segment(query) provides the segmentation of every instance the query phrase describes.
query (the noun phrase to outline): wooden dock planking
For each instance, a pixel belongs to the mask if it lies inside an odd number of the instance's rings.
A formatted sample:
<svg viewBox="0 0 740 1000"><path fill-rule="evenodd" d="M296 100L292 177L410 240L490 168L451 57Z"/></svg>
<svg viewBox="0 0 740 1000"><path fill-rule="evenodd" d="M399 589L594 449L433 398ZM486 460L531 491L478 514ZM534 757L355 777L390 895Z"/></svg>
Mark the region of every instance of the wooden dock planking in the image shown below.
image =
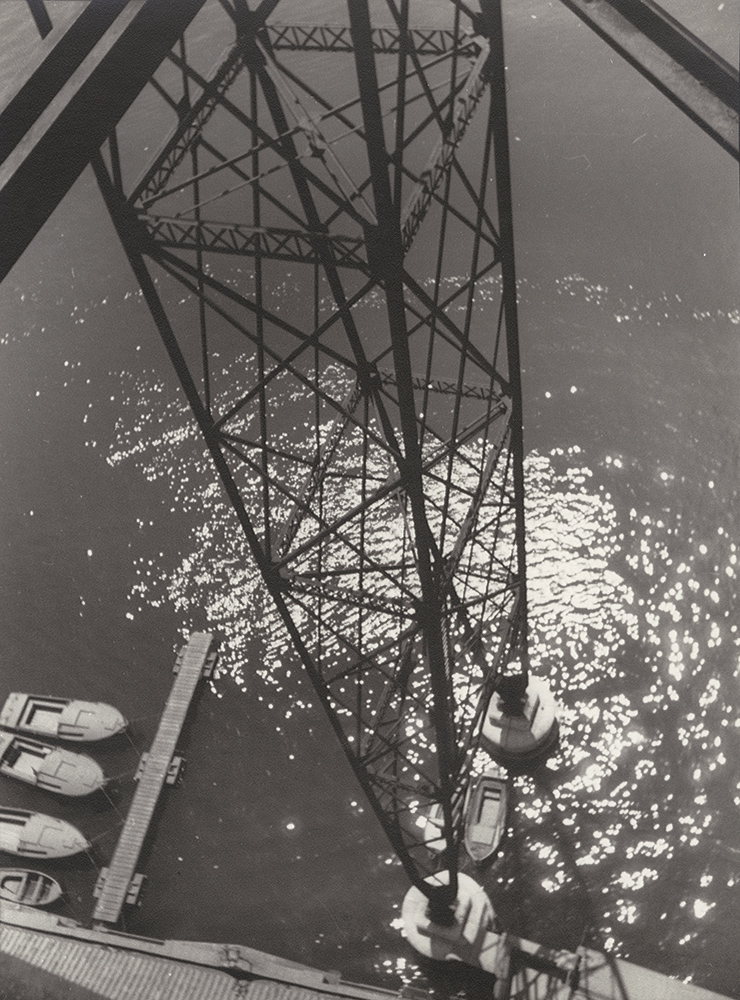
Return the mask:
<svg viewBox="0 0 740 1000"><path fill-rule="evenodd" d="M112 924L118 920L133 878L143 845L192 699L207 662L213 639L211 633L193 633L178 660L179 670L162 714L159 726L139 779L138 785L106 875L93 915L93 920Z"/></svg>
<svg viewBox="0 0 740 1000"><path fill-rule="evenodd" d="M39 971L46 977L40 981L50 987L55 985L54 996L86 996L109 1000L128 1000L132 997L143 998L156 997L160 1000L191 1000L195 997L211 1000L237 1000L244 997L243 984L223 970L208 968L82 941L73 941L46 936L16 927L3 927L2 954L6 958L18 958L27 968L11 965L4 975L28 971L32 974L29 985L38 988ZM317 993L316 1000L322 1000Z"/></svg>
<svg viewBox="0 0 740 1000"><path fill-rule="evenodd" d="M327 973L256 951L248 946L142 938L110 930L90 930L52 914L42 913L17 904L6 904L0 912L0 964L3 970L2 984L9 995L36 996L45 985L45 996L84 997L97 1000L128 1000L132 997L162 1000L343 1000L401 1000L406 994L342 981L338 973ZM580 949L579 980L570 984L563 982L562 970L573 968L577 956L567 952L553 952L529 941L512 937L511 942L525 959L537 956L542 964L553 961L562 971L558 977L530 967L519 967L497 984L495 996L518 1000L724 1000L719 994L587 949ZM433 1000L433 995L414 989L419 1000ZM24 985L19 994L12 989Z"/></svg>

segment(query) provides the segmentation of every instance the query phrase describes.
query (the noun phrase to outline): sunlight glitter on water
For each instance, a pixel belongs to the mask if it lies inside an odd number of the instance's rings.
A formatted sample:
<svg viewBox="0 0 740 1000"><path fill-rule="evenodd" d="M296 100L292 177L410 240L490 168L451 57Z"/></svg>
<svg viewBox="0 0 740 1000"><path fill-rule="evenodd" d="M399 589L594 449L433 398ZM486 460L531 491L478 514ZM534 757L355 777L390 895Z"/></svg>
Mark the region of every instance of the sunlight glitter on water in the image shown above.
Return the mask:
<svg viewBox="0 0 740 1000"><path fill-rule="evenodd" d="M731 853L718 854L718 810L728 772L728 734L737 730L732 707L740 641L730 615L736 599L736 550L729 521L707 532L696 526L681 507L647 506L626 499L630 479L646 475L635 458L612 449L606 455L575 445L530 454L527 460L529 579L534 671L549 678L563 704L561 751L549 769L552 792L546 792L528 778L517 781L515 820L517 841L528 860L527 881L550 896L573 897L583 877L600 916L601 930L615 948L627 954L654 930L650 922L658 899L674 921L664 946L677 947L684 937L697 942L694 920L710 925L716 911L697 894L708 875L728 887L735 876L726 870ZM146 375L124 389L125 408L108 461L117 466L136 465L144 476L167 484L174 507L192 519L191 543L176 566L141 565L129 599L133 613L155 602L172 601L187 633L204 608L208 623L226 636L224 666L245 692L256 688L241 664L256 659L261 705L272 705L278 732L290 732L313 703L300 673L288 674L289 652L261 582L232 527L231 515L212 479L183 405L164 402L159 385L148 387ZM609 308L608 290L566 279L563 290ZM554 802L569 841L570 859L549 827ZM677 489L677 470L669 464L653 473L662 489ZM493 897L509 883L506 858L488 880ZM681 862L682 879L670 882L664 878L674 863ZM666 312L684 308L678 299Z"/></svg>

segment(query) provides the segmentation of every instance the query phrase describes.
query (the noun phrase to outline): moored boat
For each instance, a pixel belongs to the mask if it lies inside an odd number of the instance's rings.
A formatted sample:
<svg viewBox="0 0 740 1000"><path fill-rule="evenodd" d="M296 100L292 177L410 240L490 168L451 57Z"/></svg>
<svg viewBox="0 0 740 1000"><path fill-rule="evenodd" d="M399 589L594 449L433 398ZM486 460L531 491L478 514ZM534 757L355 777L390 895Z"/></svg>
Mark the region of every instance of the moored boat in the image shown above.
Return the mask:
<svg viewBox="0 0 740 1000"><path fill-rule="evenodd" d="M73 855L89 848L90 844L76 828L65 821L40 813L9 807L0 807L0 850L22 856L41 858L59 858Z"/></svg>
<svg viewBox="0 0 740 1000"><path fill-rule="evenodd" d="M0 714L0 726L40 735L79 741L94 741L115 735L126 728L127 722L118 710L106 703L32 695L16 692L9 695Z"/></svg>
<svg viewBox="0 0 740 1000"><path fill-rule="evenodd" d="M57 793L70 796L80 796L87 795L103 787L105 780L102 770L97 763L88 756L14 734L0 733L0 773Z"/></svg>
<svg viewBox="0 0 740 1000"><path fill-rule="evenodd" d="M0 900L32 906L50 905L62 896L62 888L56 880L41 872L24 869L10 869L0 868Z"/></svg>
<svg viewBox="0 0 740 1000"><path fill-rule="evenodd" d="M465 832L464 837L466 849L474 861L481 862L491 857L498 848L505 831L508 796L506 779L497 772L487 771L474 778L469 788L465 810Z"/></svg>

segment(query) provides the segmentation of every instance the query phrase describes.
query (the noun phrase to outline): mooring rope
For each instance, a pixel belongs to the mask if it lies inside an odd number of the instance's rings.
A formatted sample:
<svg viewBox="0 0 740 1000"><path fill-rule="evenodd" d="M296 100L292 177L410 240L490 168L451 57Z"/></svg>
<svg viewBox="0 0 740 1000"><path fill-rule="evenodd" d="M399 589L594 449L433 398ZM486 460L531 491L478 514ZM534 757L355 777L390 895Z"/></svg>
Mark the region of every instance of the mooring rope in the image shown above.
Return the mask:
<svg viewBox="0 0 740 1000"><path fill-rule="evenodd" d="M102 790L109 804L114 810L122 823L125 823L125 817L121 813L115 803L112 799L108 794L104 786Z"/></svg>

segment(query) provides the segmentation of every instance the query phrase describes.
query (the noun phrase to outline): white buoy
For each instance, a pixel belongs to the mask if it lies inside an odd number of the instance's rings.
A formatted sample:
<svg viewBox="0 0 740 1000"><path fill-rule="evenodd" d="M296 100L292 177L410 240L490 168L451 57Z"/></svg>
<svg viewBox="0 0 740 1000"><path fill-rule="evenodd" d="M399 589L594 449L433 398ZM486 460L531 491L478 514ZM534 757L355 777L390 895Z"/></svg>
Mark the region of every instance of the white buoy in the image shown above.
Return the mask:
<svg viewBox="0 0 740 1000"><path fill-rule="evenodd" d="M423 956L438 961L460 961L479 968L497 977L497 985L506 980L509 964L509 946L505 935L494 932L494 911L491 903L482 887L466 874L458 874L458 892L454 907L454 920L449 926L434 923L428 915L429 900L419 888L413 886L405 896L401 913L405 934L412 947ZM428 877L425 881L432 885L448 885L450 873L442 872Z"/></svg>
<svg viewBox="0 0 740 1000"><path fill-rule="evenodd" d="M517 773L532 771L549 757L556 748L559 733L558 706L546 680L530 675L525 688L523 677L506 677L499 683L490 700L482 728L482 746L497 763Z"/></svg>

